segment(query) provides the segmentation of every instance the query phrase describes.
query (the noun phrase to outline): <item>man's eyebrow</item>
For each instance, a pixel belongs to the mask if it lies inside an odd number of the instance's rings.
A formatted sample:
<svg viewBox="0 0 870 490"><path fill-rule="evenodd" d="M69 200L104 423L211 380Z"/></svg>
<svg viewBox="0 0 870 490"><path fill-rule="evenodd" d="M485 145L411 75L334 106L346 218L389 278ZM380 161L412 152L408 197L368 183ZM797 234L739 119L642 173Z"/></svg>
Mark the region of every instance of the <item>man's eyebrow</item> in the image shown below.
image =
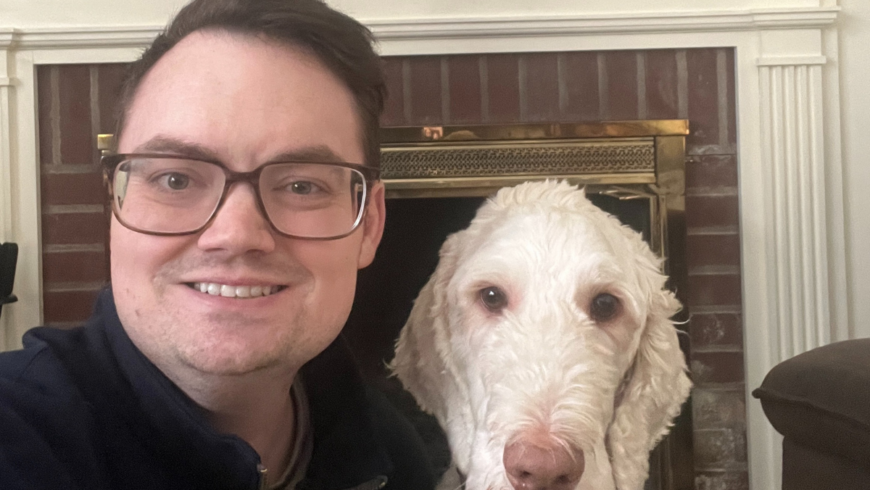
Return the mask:
<svg viewBox="0 0 870 490"><path fill-rule="evenodd" d="M344 162L346 161L326 145L316 145L296 149L281 153L271 158L269 162L295 162L318 163L329 163Z"/></svg>
<svg viewBox="0 0 870 490"><path fill-rule="evenodd" d="M163 135L158 135L136 148L136 153L167 153L202 160L218 162L220 159L215 152L202 145ZM269 159L269 163L278 162L301 162L312 163L345 162L343 158L326 145L313 145L283 152Z"/></svg>
<svg viewBox="0 0 870 490"><path fill-rule="evenodd" d="M159 135L152 138L136 148L136 153L164 153L178 155L200 160L215 161L219 160L215 152L201 145L165 135Z"/></svg>

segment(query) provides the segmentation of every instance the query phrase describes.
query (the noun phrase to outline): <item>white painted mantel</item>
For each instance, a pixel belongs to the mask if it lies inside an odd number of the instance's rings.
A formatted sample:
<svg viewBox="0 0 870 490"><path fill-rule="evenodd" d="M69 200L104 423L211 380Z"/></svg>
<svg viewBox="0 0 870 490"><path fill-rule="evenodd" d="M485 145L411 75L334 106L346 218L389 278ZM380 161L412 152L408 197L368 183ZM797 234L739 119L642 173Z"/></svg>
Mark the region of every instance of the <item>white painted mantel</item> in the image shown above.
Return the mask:
<svg viewBox="0 0 870 490"><path fill-rule="evenodd" d="M467 15L462 17L421 7L425 1L409 2L417 6L416 17L389 18L360 0L345 0L332 3L362 19L379 37L382 54L395 55L715 47L736 48L740 208L747 391L759 385L767 371L781 360L810 348L854 336L848 317L840 128L838 41L838 9L824 2L806 0L696 0L663 0L658 11L637 14L649 1L625 0L623 13L608 13L604 7L619 2L595 0L593 13L562 12L555 7L579 3L562 0L541 0L541 15L524 14L517 1L497 2L507 5L497 16L454 9ZM4 310L0 326L0 349L17 347L21 333L41 320L39 177L35 90L35 67L42 64L131 61L158 31L159 20L143 26L119 20L114 24L65 25L60 21L41 26L23 13L15 25L0 26L0 241L17 241L21 248L16 289L21 302ZM756 403L747 394L751 489L768 490L779 488L779 440ZM181 1L160 0L167 16ZM758 3L777 8L752 9ZM676 8L690 4L691 10Z"/></svg>

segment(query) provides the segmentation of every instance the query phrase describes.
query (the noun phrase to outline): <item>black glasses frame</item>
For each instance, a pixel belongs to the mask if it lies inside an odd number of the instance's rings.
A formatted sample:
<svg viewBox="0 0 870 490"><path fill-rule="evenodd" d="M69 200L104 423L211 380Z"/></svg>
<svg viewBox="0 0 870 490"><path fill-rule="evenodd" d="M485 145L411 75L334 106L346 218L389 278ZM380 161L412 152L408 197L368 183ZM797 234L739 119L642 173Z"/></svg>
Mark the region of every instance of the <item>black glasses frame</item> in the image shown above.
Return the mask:
<svg viewBox="0 0 870 490"><path fill-rule="evenodd" d="M102 156L101 161L104 174L104 181L107 187L112 204L112 212L121 224L132 231L155 236L180 236L196 234L208 227L217 215L224 203L230 187L237 182L248 182L254 190L259 210L270 226L278 234L285 237L305 240L320 241L339 239L352 234L363 220L367 209L370 187L379 180L380 170L366 165L342 162L320 161L313 162L291 161L271 162L263 164L250 172L237 172L229 169L220 161L189 157L184 155L161 153L124 153ZM114 191L114 177L116 167L124 161L137 158L181 159L201 162L217 166L222 169L225 175L225 183L218 203L211 215L202 226L192 231L178 232L157 232L144 230L125 223L117 209ZM310 164L343 167L358 171L363 176L364 192L360 213L351 230L341 235L325 237L309 237L289 234L278 229L267 212L259 187L259 178L264 169L278 164Z"/></svg>

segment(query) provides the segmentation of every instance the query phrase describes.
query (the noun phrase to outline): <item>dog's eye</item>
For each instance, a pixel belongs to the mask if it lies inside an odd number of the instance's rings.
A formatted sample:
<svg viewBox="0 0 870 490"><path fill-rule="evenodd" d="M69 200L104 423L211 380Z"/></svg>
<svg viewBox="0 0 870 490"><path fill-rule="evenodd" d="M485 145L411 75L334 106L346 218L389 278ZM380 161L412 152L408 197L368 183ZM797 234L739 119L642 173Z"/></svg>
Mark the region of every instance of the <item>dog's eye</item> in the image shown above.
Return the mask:
<svg viewBox="0 0 870 490"><path fill-rule="evenodd" d="M620 303L619 299L612 295L607 293L601 293L594 297L590 306L590 315L593 320L600 323L608 321L618 314L620 307Z"/></svg>
<svg viewBox="0 0 870 490"><path fill-rule="evenodd" d="M482 302L489 311L497 313L504 309L507 305L507 296L499 287L492 286L490 287L484 288L479 291L479 295Z"/></svg>

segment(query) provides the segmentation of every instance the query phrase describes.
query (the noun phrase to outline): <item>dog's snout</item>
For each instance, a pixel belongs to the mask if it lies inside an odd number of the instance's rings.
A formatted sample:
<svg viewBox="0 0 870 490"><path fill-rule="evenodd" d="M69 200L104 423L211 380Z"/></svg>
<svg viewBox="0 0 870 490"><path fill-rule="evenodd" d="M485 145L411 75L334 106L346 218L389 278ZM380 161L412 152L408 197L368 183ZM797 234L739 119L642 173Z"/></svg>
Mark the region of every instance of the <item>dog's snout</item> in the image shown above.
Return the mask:
<svg viewBox="0 0 870 490"><path fill-rule="evenodd" d="M578 449L574 450L569 450L553 441L532 444L521 439L506 446L503 455L503 462L507 473L508 479L515 490L574 490L577 486L585 468L585 461L583 451Z"/></svg>

